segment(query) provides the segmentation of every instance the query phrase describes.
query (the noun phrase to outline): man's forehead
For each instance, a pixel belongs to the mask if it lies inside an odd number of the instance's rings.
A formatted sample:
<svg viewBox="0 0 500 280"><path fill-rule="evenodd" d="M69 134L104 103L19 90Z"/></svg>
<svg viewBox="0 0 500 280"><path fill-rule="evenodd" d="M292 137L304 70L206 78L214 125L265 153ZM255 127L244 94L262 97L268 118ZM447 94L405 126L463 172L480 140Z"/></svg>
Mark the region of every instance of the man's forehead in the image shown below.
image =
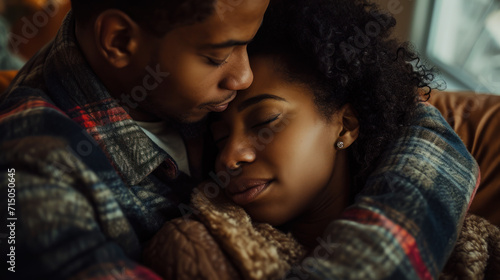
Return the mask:
<svg viewBox="0 0 500 280"><path fill-rule="evenodd" d="M242 2L260 2L260 5L243 3L230 12L221 17L220 13L215 12L204 21L188 26L184 27L186 33L192 40L197 41L202 44L204 48L224 48L241 45L247 45L253 38L256 32L262 23L265 10L267 7L268 0L246 0ZM241 1L231 1L236 3Z"/></svg>

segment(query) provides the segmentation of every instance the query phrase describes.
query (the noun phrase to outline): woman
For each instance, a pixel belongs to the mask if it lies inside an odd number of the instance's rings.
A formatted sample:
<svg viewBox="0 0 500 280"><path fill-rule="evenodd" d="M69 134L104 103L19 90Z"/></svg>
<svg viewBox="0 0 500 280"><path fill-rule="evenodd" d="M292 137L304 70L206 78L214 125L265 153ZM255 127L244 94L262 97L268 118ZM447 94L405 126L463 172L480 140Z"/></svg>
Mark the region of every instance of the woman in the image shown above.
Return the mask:
<svg viewBox="0 0 500 280"><path fill-rule="evenodd" d="M392 17L379 13L375 7L366 1L336 0L289 0L272 6L259 33L249 48L254 81L250 88L239 93L226 112L213 116L211 130L218 150L215 166L217 184L207 183L194 192L192 216L172 222L164 228L164 240L154 239L146 253L146 261L164 276L188 279L202 275L207 278L228 279L280 279L290 267L297 263L307 254L314 254L316 246L322 242L321 235L330 223L340 217L378 165L385 148L397 145L395 139L405 134L412 125L427 116L420 101L426 96L417 90L428 86L434 76L423 67L413 67L411 62L419 62L410 49L389 38L391 28L395 24ZM180 249L195 258L207 253L206 262L188 262L181 259L170 259L167 264L160 256L170 254L161 250L180 250L174 243L183 238L189 239L191 245ZM410 184L415 180L431 185L440 174L438 168L408 173L410 177L393 179ZM461 176L455 176L459 183L469 184ZM200 233L209 231L209 236Z"/></svg>

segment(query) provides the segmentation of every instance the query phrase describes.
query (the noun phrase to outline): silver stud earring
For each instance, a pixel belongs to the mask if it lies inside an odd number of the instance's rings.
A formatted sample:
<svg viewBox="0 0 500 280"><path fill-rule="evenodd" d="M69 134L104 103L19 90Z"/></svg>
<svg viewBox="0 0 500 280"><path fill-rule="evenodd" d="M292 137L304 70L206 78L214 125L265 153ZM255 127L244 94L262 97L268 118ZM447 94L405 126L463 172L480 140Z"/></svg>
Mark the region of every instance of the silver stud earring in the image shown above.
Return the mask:
<svg viewBox="0 0 500 280"><path fill-rule="evenodd" d="M344 142L340 141L339 140L336 144L337 148L342 149L344 148Z"/></svg>

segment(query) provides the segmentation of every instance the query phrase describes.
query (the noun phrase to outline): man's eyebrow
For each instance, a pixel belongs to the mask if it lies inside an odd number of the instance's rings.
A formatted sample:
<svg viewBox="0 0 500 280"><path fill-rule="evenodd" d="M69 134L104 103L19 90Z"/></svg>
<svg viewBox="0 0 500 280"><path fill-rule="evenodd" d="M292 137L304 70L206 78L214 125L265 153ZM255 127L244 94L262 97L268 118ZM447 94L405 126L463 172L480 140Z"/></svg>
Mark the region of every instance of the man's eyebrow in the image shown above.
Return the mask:
<svg viewBox="0 0 500 280"><path fill-rule="evenodd" d="M239 104L237 108L238 112L240 112L250 106L258 103L264 100L269 99L277 100L279 101L288 102L287 100L281 97L275 95L269 94L261 94L247 99L245 100L240 104Z"/></svg>
<svg viewBox="0 0 500 280"><path fill-rule="evenodd" d="M235 46L241 46L248 45L252 40L245 41L233 40L229 40L221 43L211 44L207 44L203 46L203 48L210 49L214 49L227 48Z"/></svg>

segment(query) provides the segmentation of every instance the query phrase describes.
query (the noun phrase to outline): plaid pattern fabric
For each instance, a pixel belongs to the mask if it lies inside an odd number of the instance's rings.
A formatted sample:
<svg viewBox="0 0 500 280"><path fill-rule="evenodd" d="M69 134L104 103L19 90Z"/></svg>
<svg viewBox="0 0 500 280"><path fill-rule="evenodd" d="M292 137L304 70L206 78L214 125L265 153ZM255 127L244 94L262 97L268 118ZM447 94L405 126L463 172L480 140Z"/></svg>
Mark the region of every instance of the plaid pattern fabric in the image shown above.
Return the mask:
<svg viewBox="0 0 500 280"><path fill-rule="evenodd" d="M66 279L72 277L90 279L123 279L134 276L138 279L156 279L156 275L139 265L143 244L155 234L165 221L181 215L180 202L188 203L190 190L197 183L179 170L171 157L149 139L121 106L112 98L87 65L75 42L74 23L71 13L66 19L54 42L49 45L22 69L6 93L1 97L0 110L0 166L3 171L0 175L0 200L7 206L7 169L15 168L16 188L15 216L17 220L16 235L16 272L3 279L35 279L47 277L51 279ZM2 220L7 221L7 207L2 207L1 214ZM7 252L7 242L1 242L2 252ZM7 271L3 260L2 273Z"/></svg>
<svg viewBox="0 0 500 280"><path fill-rule="evenodd" d="M125 111L109 94L88 66L75 42L74 22L70 12L56 38L22 69L8 91L0 99L0 201L6 206L8 176L6 170L15 168L16 271L1 279L69 279L156 279L156 275L139 264L142 245L155 234L165 221L181 214L179 203L188 202L188 195L194 183L178 170L175 162L146 136ZM387 152L381 165L368 182L368 186L342 220L334 222L323 238L316 256L305 260L303 267L294 271L298 279L371 279L376 278L407 279L436 277L446 260L456 239L457 231L476 184L477 166L453 132L431 107L426 107L419 127L415 127ZM6 207L1 207L0 218L5 221L9 214ZM7 252L7 243L2 240L0 252Z"/></svg>
<svg viewBox="0 0 500 280"><path fill-rule="evenodd" d="M478 186L480 173L476 163L463 144L446 122L437 109L429 105L419 105L417 124L410 127L383 155L377 168L370 176L363 191L356 197L355 204L347 209L339 220L332 222L322 237L318 239L320 246L298 267L290 274L289 279L304 279L304 274L317 279L437 279L453 249L466 212Z"/></svg>

